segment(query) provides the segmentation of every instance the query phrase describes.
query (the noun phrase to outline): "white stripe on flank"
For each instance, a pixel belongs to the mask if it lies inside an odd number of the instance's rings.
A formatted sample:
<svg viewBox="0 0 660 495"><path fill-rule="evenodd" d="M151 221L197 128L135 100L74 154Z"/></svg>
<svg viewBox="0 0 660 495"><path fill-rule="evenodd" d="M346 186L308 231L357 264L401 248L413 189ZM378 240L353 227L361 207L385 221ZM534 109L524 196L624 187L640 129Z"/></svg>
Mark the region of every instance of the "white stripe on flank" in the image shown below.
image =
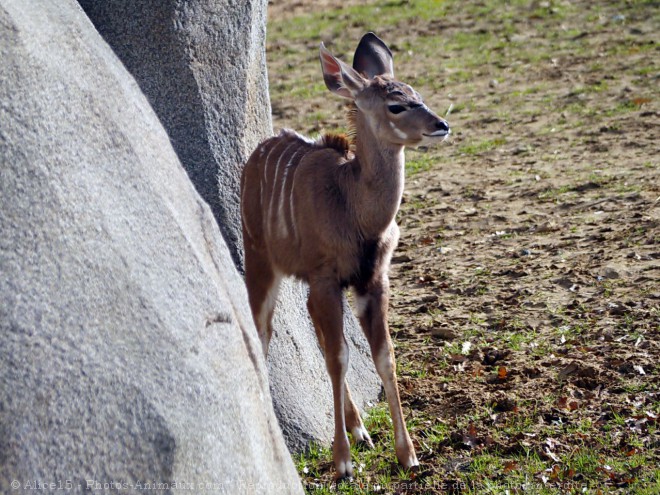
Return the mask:
<svg viewBox="0 0 660 495"><path fill-rule="evenodd" d="M280 155L277 161L275 170L274 175L272 186L270 190L270 198L268 210L266 217L267 221L266 228L267 235L272 236L272 226L275 221L273 208L274 203L277 190L276 186L278 182L278 175L282 159L290 148L296 144L295 142L286 146L284 150Z"/></svg>
<svg viewBox="0 0 660 495"><path fill-rule="evenodd" d="M291 221L291 224L293 228L293 233L294 239L299 239L298 233L296 225L296 221L294 207L295 178L296 174L299 167L297 165L293 172L291 179L292 184L291 187L289 199L289 213Z"/></svg>
<svg viewBox="0 0 660 495"><path fill-rule="evenodd" d="M264 162L263 167L263 171L261 176L260 185L260 208L263 209L264 207L264 196L265 186L267 182L266 171L270 154L277 145L276 142L268 151L268 152L263 160Z"/></svg>
<svg viewBox="0 0 660 495"><path fill-rule="evenodd" d="M246 183L242 181L241 186L241 195L240 199L241 209L241 214L243 219L243 224L245 228L247 234L250 238L254 239L253 234L249 228L248 222L244 220L246 219L245 208L246 203L245 201ZM262 142L259 146L258 151L258 158L257 165L263 158L264 154L266 150L266 143ZM263 203L263 180L260 180L260 199L262 205Z"/></svg>
<svg viewBox="0 0 660 495"><path fill-rule="evenodd" d="M248 238L253 239L254 239L254 235L253 234L249 228L248 221L246 220L245 207L245 202L243 201L243 197L241 197L241 208L242 224L244 227ZM248 240L244 239L244 243Z"/></svg>
<svg viewBox="0 0 660 495"><path fill-rule="evenodd" d="M278 210L278 232L281 238L286 238L289 234L288 227L284 217L283 207L284 205L284 193L286 186L288 175L290 169L294 164L294 159L300 154L301 150L300 149L295 151L287 163L285 167L282 179L282 184L280 192Z"/></svg>

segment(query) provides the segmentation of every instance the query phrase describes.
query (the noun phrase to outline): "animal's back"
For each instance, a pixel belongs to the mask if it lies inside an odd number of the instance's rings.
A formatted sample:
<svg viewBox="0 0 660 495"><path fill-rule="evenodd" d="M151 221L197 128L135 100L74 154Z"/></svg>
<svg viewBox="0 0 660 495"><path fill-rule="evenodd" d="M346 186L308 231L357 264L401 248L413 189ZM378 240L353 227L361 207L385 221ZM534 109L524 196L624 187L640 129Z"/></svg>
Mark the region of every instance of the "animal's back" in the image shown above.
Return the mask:
<svg viewBox="0 0 660 495"><path fill-rule="evenodd" d="M302 218L310 214L309 208L314 205L307 205L302 212L300 196L315 197L314 185L307 177L313 175L331 177L334 173L334 168L347 161L351 156L351 144L347 136L335 134L326 134L314 141L289 130L282 130L279 135L270 138L262 142L251 155L243 170L241 196L244 242L250 242L255 248L271 252L281 252L281 249L270 249L276 244L286 244L289 248L284 251L293 256L299 254L304 235L301 225ZM277 265L288 265L284 259ZM289 272L286 266L281 266L282 271Z"/></svg>

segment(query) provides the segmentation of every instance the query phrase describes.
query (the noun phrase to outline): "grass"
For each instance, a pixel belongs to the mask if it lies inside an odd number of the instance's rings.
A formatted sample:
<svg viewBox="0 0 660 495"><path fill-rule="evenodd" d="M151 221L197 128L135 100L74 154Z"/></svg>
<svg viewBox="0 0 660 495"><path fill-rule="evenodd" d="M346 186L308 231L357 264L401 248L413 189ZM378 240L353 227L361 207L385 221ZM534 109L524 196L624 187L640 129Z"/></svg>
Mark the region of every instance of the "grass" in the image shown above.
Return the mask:
<svg viewBox="0 0 660 495"><path fill-rule="evenodd" d="M540 401L520 401L512 411L498 413L497 403L455 418L452 425L441 419L417 413L408 423L411 434L419 440L418 455L425 456L452 446L454 454L447 462L458 462L461 467L447 475L420 476L401 469L394 458L392 426L387 407L383 402L370 410L364 422L375 441L375 450L362 450L352 447L352 456L356 472L355 480L336 485L323 472L322 467L333 463L330 448L315 445L296 458L299 471L305 475L307 492L311 494L426 493L457 490L461 493L503 493L507 490L522 490L526 493L551 494L560 490L564 493L594 493L613 483L622 486L635 487L635 493L656 493L660 486L660 471L656 468L647 469L651 453L646 447L647 443L636 434L626 435L626 445L620 448L621 456L607 455L614 441L620 442L620 431L629 429L630 419L613 411L610 421L595 423L591 417L582 417L577 403L558 394L542 397ZM518 350L533 341L542 347L544 338L556 339L558 334L572 337L583 332L580 328L564 326L547 337L534 333L500 332L493 344ZM510 438L546 438L546 449L520 448L511 453L498 447ZM539 428L539 415L549 406L563 410L564 420L547 422ZM452 433L457 431L473 436L481 446L471 451L460 449L462 440L453 437ZM418 374L423 364L413 367L410 362L400 366L399 376L426 377L426 373ZM494 419L500 423L496 431L485 431L471 426L491 423ZM455 342L444 349L448 356L461 353L461 342ZM523 323L514 320L508 327L522 329ZM481 324L479 317L475 316L472 323ZM649 434L655 434L656 428L652 425ZM484 333L479 330L473 337Z"/></svg>
<svg viewBox="0 0 660 495"><path fill-rule="evenodd" d="M506 138L495 138L493 139L489 139L483 140L476 142L472 142L464 144L459 147L459 152L469 155L476 155L480 154L497 149L506 143Z"/></svg>
<svg viewBox="0 0 660 495"><path fill-rule="evenodd" d="M349 28L359 27L365 30L375 29L375 25L381 24L381 19L386 18L389 25L398 25L408 23L411 19L420 20L426 20L443 17L447 3L440 0L420 0L413 2L409 2L407 8L401 8L400 2L394 1L369 2L364 5L351 5L341 9L321 11L296 17L282 22L271 22L268 28L274 33L271 38L282 36L291 41L306 41L316 39L321 35L333 35L338 37ZM353 45L347 39L347 46Z"/></svg>
<svg viewBox="0 0 660 495"><path fill-rule="evenodd" d="M597 252L574 240L586 224L594 235L611 228L609 220L593 211L566 216L572 204L612 196L616 208L624 208L630 194L650 195L648 184L627 179L625 162L612 164L609 152L589 153L590 147L616 145L646 153L634 139L634 124L644 124L643 112L655 112L660 95L652 82L659 69L648 31L636 34L636 20L659 16L652 2L615 0L606 3L554 1L536 2L378 0L269 22L269 56L278 58L278 70L269 65L272 104L289 103L288 124L307 134L342 126L342 102L330 97L319 75L316 48L320 40L348 62L357 38L371 29L390 41L397 67L440 115L451 106L452 138L447 146L406 152L406 177L414 179L443 171L444 197L413 193L407 198L399 217L414 216L418 222L444 215L433 210L441 202L456 222L420 248L436 252L439 244L453 246L455 256L474 257L479 252L491 253L456 277L450 254L428 288L449 306L465 305L468 316L458 323L447 310L432 307L416 320L408 313L390 315L390 328L402 338L396 342L398 371L409 425L423 468L421 473L408 473L396 463L388 405L380 403L368 411L365 423L376 445L374 450L352 449L355 479L335 487L330 446L313 445L294 459L309 494L566 493L660 493L657 447L657 420L635 426L646 412L660 413L660 405L631 406L659 392L651 367L645 364L647 376L618 371L636 341L655 342L659 310L656 306L642 316L632 310L617 316L608 313L608 302L620 303L629 280L596 280ZM492 196L504 190L515 201L520 190L527 191L521 210L543 210L549 215L520 223L530 230L501 228L492 223L499 210L486 208ZM630 217L630 231L602 249L642 249L659 241L652 227L639 225L640 217ZM558 376L559 369L597 351L596 388L577 384L576 376ZM502 182L488 183L488 201L460 173L489 176L491 164L498 159L507 163ZM563 291L566 302L551 299L559 290L551 281L564 273L583 277L577 292ZM459 335L452 342L429 337L432 328L448 321ZM535 245L525 244L537 227L564 215L563 229L534 233ZM484 228L481 238L470 234L477 229L470 218L459 216L473 205ZM538 272L527 268L535 257L544 255L554 271ZM659 166L648 154L636 165L650 176ZM482 356L493 348L512 356L490 364ZM658 291L647 286L634 293L634 303L649 299ZM518 280L501 274L503 266L530 273ZM594 259L577 267L570 260L584 250ZM585 292L600 302L592 304L571 303ZM393 298L403 299L411 288L393 288ZM511 247L505 254L491 254L496 243ZM530 290L509 301L508 296L521 286ZM655 320L655 332L638 327ZM408 279L419 279L413 262ZM497 381L499 369L506 368L507 377ZM529 246L530 257L514 256ZM488 301L476 309L468 300ZM472 343L466 358L463 342ZM580 189L592 182L594 191ZM542 380L547 389L533 388ZM405 239L410 247L419 240Z"/></svg>
<svg viewBox="0 0 660 495"><path fill-rule="evenodd" d="M412 150L406 150L406 167L405 171L408 178L416 174L430 170L437 162L437 158L430 154Z"/></svg>

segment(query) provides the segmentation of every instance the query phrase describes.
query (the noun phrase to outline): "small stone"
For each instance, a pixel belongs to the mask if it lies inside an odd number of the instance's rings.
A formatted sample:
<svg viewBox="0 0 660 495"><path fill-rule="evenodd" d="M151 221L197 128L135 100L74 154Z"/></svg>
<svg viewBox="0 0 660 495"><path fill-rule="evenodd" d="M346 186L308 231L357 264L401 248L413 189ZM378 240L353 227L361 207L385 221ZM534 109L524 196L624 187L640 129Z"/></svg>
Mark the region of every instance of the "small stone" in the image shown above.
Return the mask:
<svg viewBox="0 0 660 495"><path fill-rule="evenodd" d="M438 328L432 328L431 333L432 337L438 338L444 340L453 340L457 337L457 333L450 328L446 327L440 327Z"/></svg>
<svg viewBox="0 0 660 495"><path fill-rule="evenodd" d="M617 279L621 278L621 274L620 274L619 270L611 266L608 266L603 269L602 273L602 277L605 279Z"/></svg>

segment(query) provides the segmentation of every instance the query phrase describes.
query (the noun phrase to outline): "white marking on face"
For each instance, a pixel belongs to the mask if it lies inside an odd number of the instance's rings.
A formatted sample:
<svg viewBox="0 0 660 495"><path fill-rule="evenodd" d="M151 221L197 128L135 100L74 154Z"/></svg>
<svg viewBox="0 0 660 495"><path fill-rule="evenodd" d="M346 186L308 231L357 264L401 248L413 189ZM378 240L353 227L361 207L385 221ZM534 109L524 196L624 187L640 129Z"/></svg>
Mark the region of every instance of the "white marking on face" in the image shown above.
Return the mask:
<svg viewBox="0 0 660 495"><path fill-rule="evenodd" d="M408 139L408 135L399 129L394 123L390 121L389 124L390 127L396 136L401 139Z"/></svg>
<svg viewBox="0 0 660 495"><path fill-rule="evenodd" d="M416 146L432 146L437 144L447 139L450 133L448 132L443 134L436 134L428 135L424 135L422 141L416 144Z"/></svg>

